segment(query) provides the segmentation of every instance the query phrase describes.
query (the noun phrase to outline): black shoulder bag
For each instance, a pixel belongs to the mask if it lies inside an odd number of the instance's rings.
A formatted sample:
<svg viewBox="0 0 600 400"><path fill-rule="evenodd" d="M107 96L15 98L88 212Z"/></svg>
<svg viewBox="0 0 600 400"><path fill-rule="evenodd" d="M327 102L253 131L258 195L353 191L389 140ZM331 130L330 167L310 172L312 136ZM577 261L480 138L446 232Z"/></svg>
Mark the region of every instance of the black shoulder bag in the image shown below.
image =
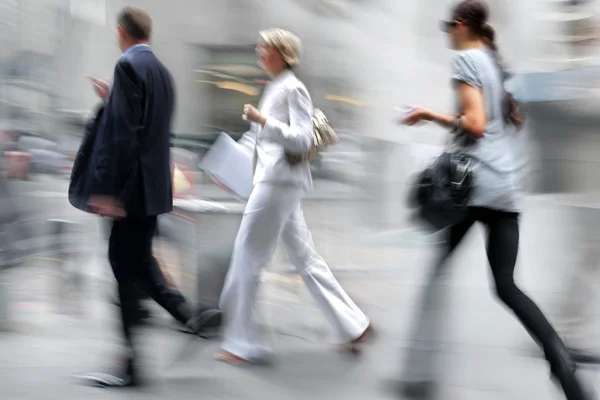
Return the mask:
<svg viewBox="0 0 600 400"><path fill-rule="evenodd" d="M477 162L468 155L460 152L446 151L430 166L416 176L409 194L409 206L415 210L418 218L437 231L461 222L466 217L468 205L473 188L473 172Z"/></svg>

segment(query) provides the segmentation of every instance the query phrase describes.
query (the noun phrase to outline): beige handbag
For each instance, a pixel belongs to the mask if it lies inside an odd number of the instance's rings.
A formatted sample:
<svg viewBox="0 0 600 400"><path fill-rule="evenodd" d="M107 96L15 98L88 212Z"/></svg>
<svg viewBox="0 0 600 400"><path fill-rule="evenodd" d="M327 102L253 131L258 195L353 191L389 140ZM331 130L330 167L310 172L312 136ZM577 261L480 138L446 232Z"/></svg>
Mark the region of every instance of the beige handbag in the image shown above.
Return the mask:
<svg viewBox="0 0 600 400"><path fill-rule="evenodd" d="M320 109L315 108L313 112L312 122L313 130L313 143L309 152L303 155L298 155L286 154L287 159L290 164L294 165L305 162L309 162L314 159L317 155L331 145L338 143L340 140L338 136L331 126L328 119Z"/></svg>

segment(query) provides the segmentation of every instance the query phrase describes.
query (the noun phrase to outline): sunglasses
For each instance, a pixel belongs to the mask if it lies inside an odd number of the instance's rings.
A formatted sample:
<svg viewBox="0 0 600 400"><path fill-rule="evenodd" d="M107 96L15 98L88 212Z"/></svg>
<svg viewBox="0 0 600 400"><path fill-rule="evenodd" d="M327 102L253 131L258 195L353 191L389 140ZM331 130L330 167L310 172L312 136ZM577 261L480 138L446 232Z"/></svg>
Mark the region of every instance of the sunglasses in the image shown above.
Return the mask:
<svg viewBox="0 0 600 400"><path fill-rule="evenodd" d="M440 21L440 28L442 31L447 33L448 32L453 28L454 28L461 24L461 22L457 21Z"/></svg>

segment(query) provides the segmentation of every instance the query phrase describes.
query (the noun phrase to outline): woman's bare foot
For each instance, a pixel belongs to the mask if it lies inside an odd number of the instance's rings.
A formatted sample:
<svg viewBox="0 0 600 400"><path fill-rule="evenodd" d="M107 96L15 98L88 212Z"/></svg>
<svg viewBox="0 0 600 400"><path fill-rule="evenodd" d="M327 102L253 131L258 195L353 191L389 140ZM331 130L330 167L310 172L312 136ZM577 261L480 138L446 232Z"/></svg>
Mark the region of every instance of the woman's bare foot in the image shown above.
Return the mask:
<svg viewBox="0 0 600 400"><path fill-rule="evenodd" d="M343 345L342 347L345 351L354 355L359 355L362 351L362 346L364 345L375 336L375 331L370 323L363 333L357 338Z"/></svg>
<svg viewBox="0 0 600 400"><path fill-rule="evenodd" d="M249 361L238 356L234 354L224 350L222 350L216 355L216 359L223 362L236 366L240 366L244 365L249 364Z"/></svg>

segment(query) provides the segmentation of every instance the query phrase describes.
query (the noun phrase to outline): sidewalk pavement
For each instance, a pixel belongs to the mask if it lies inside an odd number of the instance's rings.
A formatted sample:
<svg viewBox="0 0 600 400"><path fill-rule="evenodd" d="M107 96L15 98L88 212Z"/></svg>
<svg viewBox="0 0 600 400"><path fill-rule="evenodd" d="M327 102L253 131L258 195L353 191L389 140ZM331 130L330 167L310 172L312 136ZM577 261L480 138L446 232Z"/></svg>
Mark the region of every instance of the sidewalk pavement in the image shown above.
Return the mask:
<svg viewBox="0 0 600 400"><path fill-rule="evenodd" d="M212 357L218 350L218 342L199 341L190 346L190 358L171 365L172 358L191 339L170 329L169 319L157 309L156 326L144 330L142 341L152 387L143 392L117 392L78 386L73 375L105 366L119 342L114 307L106 301L113 289L105 283L90 283L85 292L82 318L53 313L51 282L42 265L33 265L14 272L12 315L15 323L15 332L0 335L0 385L3 399L17 400L144 399L174 398L181 399L386 399L401 398L390 389L401 375L400 362L407 347L412 317L429 262L435 250L424 247L403 251L394 268L376 263L359 269L334 268L341 283L371 318L379 333L377 341L358 359L333 351L331 332L298 277L280 272L265 273L260 306L271 341L278 354L277 363L272 367L236 368L216 362ZM545 361L529 356L529 338L513 317L490 294L482 242L475 230L457 257L449 290L450 307L443 345L443 372L442 399L447 400L562 399L561 395L550 382ZM548 273L547 265L528 264L523 286L537 298L543 299L557 293L541 277ZM558 219L539 226L534 232L527 234L522 247L543 246L550 253L549 227L563 223ZM597 370L585 373L597 385Z"/></svg>
<svg viewBox="0 0 600 400"><path fill-rule="evenodd" d="M325 212L319 205L307 208L306 213L318 246L344 287L372 319L379 332L378 340L357 360L331 350L331 331L314 305L298 277L288 274L284 259L278 257L265 277L260 307L279 358L274 368L235 368L218 363L213 358L219 343L200 341L190 348L191 359L170 366L171 359L190 338L170 329L169 319L158 310L157 327L145 330L142 341L146 350L148 370L154 384L150 392L113 392L78 386L71 376L105 366L118 343L118 323L114 317L114 307L107 302L114 289L109 279L91 279L86 283L81 318L58 314L53 304L57 296L54 278L45 262L40 261L11 272L11 310L14 331L0 335L0 391L2 399L56 400L157 398L198 399L306 399L375 399L400 398L388 389L401 374L400 362L407 347L413 313L434 248L406 240L406 231L398 231L357 236L359 224L348 230L358 216L337 204ZM447 400L562 399L561 395L548 380L548 369L543 360L529 357L530 339L516 321L490 294L488 272L480 229L473 229L456 256L449 288L450 307L444 341L442 399ZM517 278L548 314L552 314L552 303L561 293L562 274L574 256L565 239L574 227L568 212L550 201L530 199L522 220L521 249ZM96 260L94 277L104 277L100 263ZM585 372L597 386L597 370ZM93 266L79 265L84 271ZM341 221L346 214L352 221ZM70 300L79 300L75 292Z"/></svg>

